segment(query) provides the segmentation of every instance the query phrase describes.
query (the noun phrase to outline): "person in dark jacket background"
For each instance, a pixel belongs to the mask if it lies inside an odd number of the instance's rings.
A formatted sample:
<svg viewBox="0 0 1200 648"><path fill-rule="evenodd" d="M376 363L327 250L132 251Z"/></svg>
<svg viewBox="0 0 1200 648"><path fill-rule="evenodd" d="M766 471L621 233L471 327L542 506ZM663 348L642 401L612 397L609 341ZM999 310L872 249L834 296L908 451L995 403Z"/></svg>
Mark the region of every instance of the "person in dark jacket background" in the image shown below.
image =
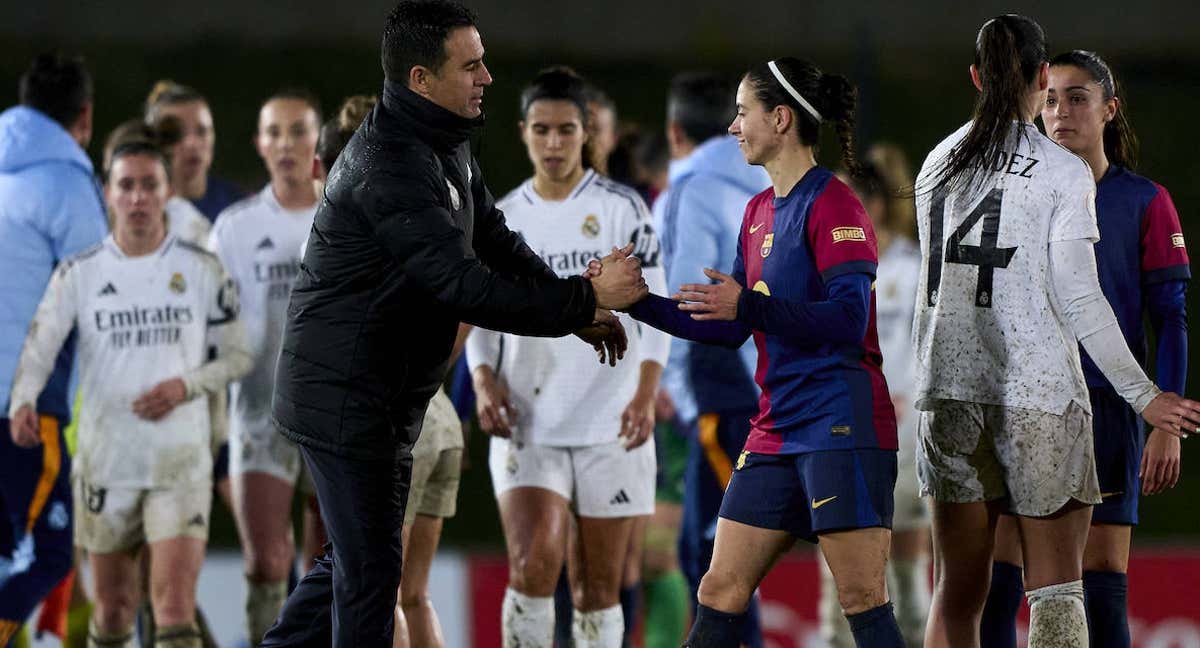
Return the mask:
<svg viewBox="0 0 1200 648"><path fill-rule="evenodd" d="M560 279L505 225L470 150L468 138L482 123L482 94L492 79L482 59L484 51L472 12L448 0L401 1L388 17L381 44L385 85L380 103L355 134L331 170L292 295L277 371L273 418L281 433L298 444L314 480L330 543L327 553L297 586L262 646L330 645L350 647L390 646L401 563L401 529L411 473L411 451L429 400L444 377L459 321L522 335L559 336L575 333L613 363L624 351L624 332L608 310L627 307L647 293L637 262L610 254L599 277Z"/></svg>

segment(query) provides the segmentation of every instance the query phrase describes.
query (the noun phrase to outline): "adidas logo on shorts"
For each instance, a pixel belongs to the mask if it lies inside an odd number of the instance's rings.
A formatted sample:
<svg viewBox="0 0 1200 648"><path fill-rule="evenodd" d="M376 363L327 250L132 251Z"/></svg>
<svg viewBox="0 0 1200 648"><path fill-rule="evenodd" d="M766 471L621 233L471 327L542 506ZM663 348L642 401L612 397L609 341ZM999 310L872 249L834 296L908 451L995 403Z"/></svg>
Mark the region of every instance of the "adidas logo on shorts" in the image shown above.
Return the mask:
<svg viewBox="0 0 1200 648"><path fill-rule="evenodd" d="M622 488L609 502L610 505L629 504L631 501L626 492Z"/></svg>

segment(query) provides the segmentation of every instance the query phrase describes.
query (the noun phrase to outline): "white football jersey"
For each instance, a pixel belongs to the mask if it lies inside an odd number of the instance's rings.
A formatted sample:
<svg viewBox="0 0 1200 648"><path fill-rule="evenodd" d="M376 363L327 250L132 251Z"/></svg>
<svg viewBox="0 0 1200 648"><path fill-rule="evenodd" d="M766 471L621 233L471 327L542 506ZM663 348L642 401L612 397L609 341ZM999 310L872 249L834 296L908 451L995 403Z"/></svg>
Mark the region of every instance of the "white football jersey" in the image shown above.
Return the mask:
<svg viewBox="0 0 1200 648"><path fill-rule="evenodd" d="M126 257L110 235L101 243L59 265L32 323L14 385L13 403L35 401L54 358L71 329L77 329L81 402L74 470L92 484L133 488L159 488L211 479L210 422L206 398L196 398L179 405L160 421L146 421L133 413L132 402L162 381L182 375L205 364L221 330L236 324L237 294L215 255L169 235L154 253L136 257Z"/></svg>
<svg viewBox="0 0 1200 648"><path fill-rule="evenodd" d="M206 245L210 231L211 225L201 212L189 201L179 196L174 196L167 200L165 207L167 218L168 233L183 241L202 247Z"/></svg>
<svg viewBox="0 0 1200 648"><path fill-rule="evenodd" d="M665 364L671 339L666 334L638 323L626 314L618 314L630 341L625 358L614 367L599 364L593 348L572 335L560 338L526 337L475 329L467 340L467 356L471 370L484 363L492 366L510 389L510 399L517 412L512 439L552 446L582 446L613 442L619 433L621 414L636 392L642 360ZM635 242L635 255L642 259L644 277L651 291L663 295L666 289L658 242L648 208L635 190L588 171L566 201L547 201L538 196L529 179L499 202L509 225L561 278L582 275L590 260L606 256L613 248Z"/></svg>
<svg viewBox="0 0 1200 648"><path fill-rule="evenodd" d="M918 353L917 397L920 408L924 399L947 399L1025 408L1061 415L1072 399L1088 410L1089 405L1077 343L1054 296L1049 269L1049 243L1054 241L1099 240L1094 203L1095 182L1089 166L1080 158L1041 134L1034 125L1014 123L1004 150L978 174L975 189L949 191L931 185L952 150L968 132L969 123L938 145L927 158L918 179L917 208L922 256L913 337Z"/></svg>
<svg viewBox="0 0 1200 648"><path fill-rule="evenodd" d="M210 235L208 247L217 255L238 287L241 301L241 316L254 363L250 373L230 384L230 436L243 439L245 433L269 429L276 363L278 359L291 289L300 267L302 248L310 232L318 203L303 210L288 210L281 207L269 184L260 192L230 206L220 213Z"/></svg>

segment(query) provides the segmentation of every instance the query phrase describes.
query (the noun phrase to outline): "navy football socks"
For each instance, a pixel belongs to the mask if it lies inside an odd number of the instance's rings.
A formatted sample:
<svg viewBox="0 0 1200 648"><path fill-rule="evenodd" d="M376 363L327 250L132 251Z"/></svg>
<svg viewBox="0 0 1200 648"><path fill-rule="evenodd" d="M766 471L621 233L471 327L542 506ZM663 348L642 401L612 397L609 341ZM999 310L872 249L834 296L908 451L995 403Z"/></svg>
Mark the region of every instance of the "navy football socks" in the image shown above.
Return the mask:
<svg viewBox="0 0 1200 648"><path fill-rule="evenodd" d="M698 604L695 620L683 648L735 648L740 645L745 619L745 613L738 614L723 612Z"/></svg>
<svg viewBox="0 0 1200 648"><path fill-rule="evenodd" d="M1084 598L1089 628L1090 641L1093 648L1130 648L1131 644L1127 610L1127 600L1128 580L1126 574L1117 572L1083 571Z"/></svg>
<svg viewBox="0 0 1200 648"><path fill-rule="evenodd" d="M1023 571L1021 567L1008 562L994 561L990 588L981 620L980 633L981 648L1016 648L1016 628L1017 616L1024 597Z"/></svg>
<svg viewBox="0 0 1200 648"><path fill-rule="evenodd" d="M632 639L639 620L641 583L639 582L631 586L621 588L619 598L624 620L624 630L623 645L626 648L633 646Z"/></svg>
<svg viewBox="0 0 1200 648"><path fill-rule="evenodd" d="M897 622L894 615L892 604L889 602L857 614L846 614L857 648L904 648L905 644Z"/></svg>

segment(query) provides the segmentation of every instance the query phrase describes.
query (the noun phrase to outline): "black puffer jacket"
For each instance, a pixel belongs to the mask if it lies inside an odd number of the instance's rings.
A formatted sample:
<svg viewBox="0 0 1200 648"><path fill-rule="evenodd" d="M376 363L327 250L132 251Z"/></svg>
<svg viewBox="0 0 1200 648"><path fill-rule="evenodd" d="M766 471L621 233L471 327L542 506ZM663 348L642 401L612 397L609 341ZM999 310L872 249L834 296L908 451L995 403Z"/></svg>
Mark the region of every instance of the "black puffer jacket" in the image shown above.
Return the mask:
<svg viewBox="0 0 1200 648"><path fill-rule="evenodd" d="M284 435L302 445L350 457L392 459L395 443L414 443L429 399L442 381L459 321L521 335L562 336L592 322L596 301L589 281L582 278L559 279L506 225L469 150L468 136L481 120L466 120L398 85L386 83L383 99L359 128L331 170L291 298L276 378L273 418Z"/></svg>

